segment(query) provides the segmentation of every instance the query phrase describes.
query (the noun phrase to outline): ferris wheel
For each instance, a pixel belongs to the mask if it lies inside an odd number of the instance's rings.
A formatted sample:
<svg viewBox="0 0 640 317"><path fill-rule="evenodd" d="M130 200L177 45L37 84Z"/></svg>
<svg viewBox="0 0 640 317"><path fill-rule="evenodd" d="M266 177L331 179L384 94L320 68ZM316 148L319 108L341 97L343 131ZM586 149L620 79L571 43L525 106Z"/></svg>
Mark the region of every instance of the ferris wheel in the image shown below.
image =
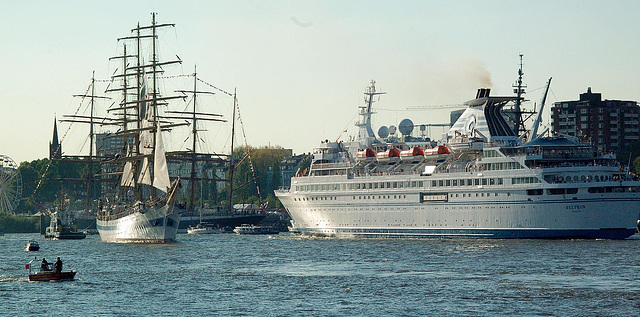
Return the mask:
<svg viewBox="0 0 640 317"><path fill-rule="evenodd" d="M0 155L0 212L13 213L17 207L20 201L22 193L22 178L18 169L18 165L9 157L5 155Z"/></svg>

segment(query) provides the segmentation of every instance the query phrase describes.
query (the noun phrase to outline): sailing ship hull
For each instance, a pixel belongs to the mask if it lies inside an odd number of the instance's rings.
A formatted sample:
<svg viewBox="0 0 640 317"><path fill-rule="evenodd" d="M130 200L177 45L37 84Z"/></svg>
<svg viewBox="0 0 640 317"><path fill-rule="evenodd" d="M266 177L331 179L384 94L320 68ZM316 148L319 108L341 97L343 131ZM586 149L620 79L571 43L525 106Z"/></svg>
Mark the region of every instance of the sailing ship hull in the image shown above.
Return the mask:
<svg viewBox="0 0 640 317"><path fill-rule="evenodd" d="M424 187L419 191L397 189L388 191L299 193L279 190L276 194L290 214L294 231L304 235L347 237L399 238L492 238L589 239L623 239L633 235L640 210L640 192L626 192L599 194L589 193L584 186L577 195L541 196L527 196L526 188L516 189L486 188L470 188L446 192L447 201L426 201L420 198L430 190Z"/></svg>
<svg viewBox="0 0 640 317"><path fill-rule="evenodd" d="M176 236L180 222L180 215L174 211L173 204L166 204L161 207L155 208L151 207L116 219L97 219L97 228L102 241L109 242L155 243L163 243L175 241Z"/></svg>

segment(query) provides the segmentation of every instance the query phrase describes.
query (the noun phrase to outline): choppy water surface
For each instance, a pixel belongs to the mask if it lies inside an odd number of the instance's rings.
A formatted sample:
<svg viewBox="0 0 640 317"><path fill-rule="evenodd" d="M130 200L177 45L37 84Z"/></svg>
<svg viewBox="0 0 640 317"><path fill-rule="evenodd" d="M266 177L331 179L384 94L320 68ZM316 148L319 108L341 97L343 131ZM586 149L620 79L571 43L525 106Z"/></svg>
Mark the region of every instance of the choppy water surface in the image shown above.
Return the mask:
<svg viewBox="0 0 640 317"><path fill-rule="evenodd" d="M178 235L178 243L162 245L128 244L109 244L101 242L97 235L76 241L48 241L35 234L7 234L0 239L0 313L7 316L26 315L217 316L354 316L495 315L499 314L547 316L589 315L640 316L640 237L622 241L560 240L386 240L304 239L287 236L239 236L230 234L203 236ZM69 282L28 282L24 265L32 256L45 257L51 262L60 255L67 269L78 270L77 280ZM24 244L30 239L37 239L42 246L39 252L23 252Z"/></svg>

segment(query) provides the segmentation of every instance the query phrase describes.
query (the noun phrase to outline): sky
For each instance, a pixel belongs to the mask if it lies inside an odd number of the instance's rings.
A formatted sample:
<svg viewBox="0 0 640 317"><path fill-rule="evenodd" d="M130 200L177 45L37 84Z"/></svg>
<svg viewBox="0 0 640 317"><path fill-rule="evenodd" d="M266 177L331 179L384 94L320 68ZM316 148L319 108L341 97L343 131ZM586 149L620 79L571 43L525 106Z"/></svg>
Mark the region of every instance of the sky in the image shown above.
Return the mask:
<svg viewBox="0 0 640 317"><path fill-rule="evenodd" d="M382 125L396 125L405 117L417 124L448 123L451 109L443 105L458 105L474 97L478 88L492 88L491 95L511 95L522 53L529 110L540 102L547 79L553 78L547 104L564 100L575 100L590 87L605 99L640 100L640 19L640 1L497 1L358 1L247 1L64 1L1 1L0 6L0 136L0 153L20 162L46 158L55 118L87 110L86 101L72 95L84 94L95 71L97 94L102 94L117 65L108 59L122 53L117 38L127 36L137 24L149 25L154 11L159 23L175 23L176 27L162 32L159 41L167 43L161 54L168 59L178 55L183 62L171 70L172 74L191 74L196 66L202 90L214 86L228 92L237 92L242 123L235 142L255 146L283 146L298 154L312 151L322 139L343 140L356 133L357 107L363 104L363 94L372 79L380 90L386 92L375 105L376 113L372 121L374 132ZM58 127L65 154L88 153L86 126L61 122ZM229 122L207 124L201 135L207 150L222 152L229 146ZM202 109L231 119L232 100L219 92L213 97L202 96ZM188 148L187 132L166 133L168 147L175 150ZM182 77L182 84L193 85L190 77ZM434 128L431 136L438 139L442 131ZM104 111L113 101L96 108ZM177 89L173 81L164 88Z"/></svg>

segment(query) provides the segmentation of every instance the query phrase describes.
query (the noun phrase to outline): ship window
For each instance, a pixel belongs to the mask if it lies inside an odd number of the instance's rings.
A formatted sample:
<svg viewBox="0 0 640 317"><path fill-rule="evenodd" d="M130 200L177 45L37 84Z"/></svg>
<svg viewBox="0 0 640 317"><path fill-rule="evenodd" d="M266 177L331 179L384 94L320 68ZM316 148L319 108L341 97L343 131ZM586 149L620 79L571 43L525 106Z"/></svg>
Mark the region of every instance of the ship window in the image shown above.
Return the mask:
<svg viewBox="0 0 640 317"><path fill-rule="evenodd" d="M420 202L423 203L448 201L448 194L446 193L420 193Z"/></svg>
<svg viewBox="0 0 640 317"><path fill-rule="evenodd" d="M541 195L543 194L543 190L541 189L528 189L527 192L528 195Z"/></svg>
<svg viewBox="0 0 640 317"><path fill-rule="evenodd" d="M498 185L503 185L503 179L502 178L498 178Z"/></svg>
<svg viewBox="0 0 640 317"><path fill-rule="evenodd" d="M439 180L438 182L438 186L442 187L444 185L444 181L443 180Z"/></svg>
<svg viewBox="0 0 640 317"><path fill-rule="evenodd" d="M451 180L448 180L447 178L446 182L446 186L451 186Z"/></svg>
<svg viewBox="0 0 640 317"><path fill-rule="evenodd" d="M393 182L393 188L398 188L398 182Z"/></svg>
<svg viewBox="0 0 640 317"><path fill-rule="evenodd" d="M385 188L385 183L383 182L381 183L380 184L380 188Z"/></svg>
<svg viewBox="0 0 640 317"><path fill-rule="evenodd" d="M477 185L475 186L480 185L480 180L478 179L474 179L474 184Z"/></svg>
<svg viewBox="0 0 640 317"><path fill-rule="evenodd" d="M418 183L419 187L423 187L424 185L423 181L419 181Z"/></svg>
<svg viewBox="0 0 640 317"><path fill-rule="evenodd" d="M452 181L452 186L457 186L458 185L458 181L459 180L455 179L453 180Z"/></svg>
<svg viewBox="0 0 640 317"><path fill-rule="evenodd" d="M566 190L567 194L577 194L578 192L578 188L567 188Z"/></svg>
<svg viewBox="0 0 640 317"><path fill-rule="evenodd" d="M437 181L433 180L431 182L431 187L436 187L437 183ZM415 187L414 185L413 187Z"/></svg>
<svg viewBox="0 0 640 317"><path fill-rule="evenodd" d="M411 187L417 187L416 182L417 181L412 181L412 183ZM435 182L434 185L432 186L435 186Z"/></svg>
<svg viewBox="0 0 640 317"><path fill-rule="evenodd" d="M379 187L378 183L374 183L374 189L378 189Z"/></svg>
<svg viewBox="0 0 640 317"><path fill-rule="evenodd" d="M550 195L562 195L566 193L566 192L564 188L550 188L552 189L547 189L547 193Z"/></svg>
<svg viewBox="0 0 640 317"><path fill-rule="evenodd" d="M467 179L467 185L470 186L472 185L472 179Z"/></svg>
<svg viewBox="0 0 640 317"><path fill-rule="evenodd" d="M482 185L487 185L487 179L482 179Z"/></svg>
<svg viewBox="0 0 640 317"><path fill-rule="evenodd" d="M386 182L386 188L391 188L391 182Z"/></svg>
<svg viewBox="0 0 640 317"><path fill-rule="evenodd" d="M489 179L489 185L495 185L495 180L496 179L493 178Z"/></svg>

